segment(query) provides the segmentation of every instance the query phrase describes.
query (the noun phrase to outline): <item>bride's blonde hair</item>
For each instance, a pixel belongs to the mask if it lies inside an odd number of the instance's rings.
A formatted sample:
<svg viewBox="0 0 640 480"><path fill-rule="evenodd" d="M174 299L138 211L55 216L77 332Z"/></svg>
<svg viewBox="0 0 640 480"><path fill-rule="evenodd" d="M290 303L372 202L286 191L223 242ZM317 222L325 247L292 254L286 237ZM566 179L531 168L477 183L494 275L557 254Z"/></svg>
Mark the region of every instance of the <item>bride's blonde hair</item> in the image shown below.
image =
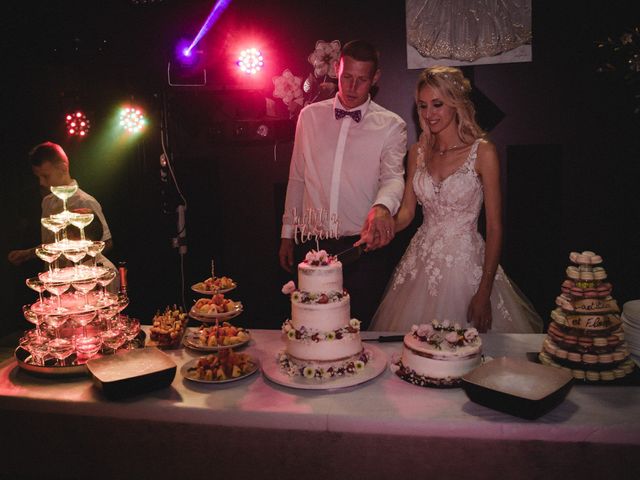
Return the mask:
<svg viewBox="0 0 640 480"><path fill-rule="evenodd" d="M468 144L486 135L475 119L475 108L469 97L471 90L471 85L460 69L446 66L436 66L427 68L421 72L416 89L416 104L420 92L426 85L438 91L445 104L455 108L458 128L458 134L462 141ZM424 123L419 111L418 112L419 121L423 131L427 132L428 127Z"/></svg>

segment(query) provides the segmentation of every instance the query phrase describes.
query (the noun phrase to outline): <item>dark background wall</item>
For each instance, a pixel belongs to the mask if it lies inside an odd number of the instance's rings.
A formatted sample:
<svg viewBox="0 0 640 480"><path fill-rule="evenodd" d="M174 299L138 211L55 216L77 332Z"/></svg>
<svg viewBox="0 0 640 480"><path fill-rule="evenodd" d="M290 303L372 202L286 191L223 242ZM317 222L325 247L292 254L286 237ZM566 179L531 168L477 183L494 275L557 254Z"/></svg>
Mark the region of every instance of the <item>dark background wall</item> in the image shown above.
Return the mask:
<svg viewBox="0 0 640 480"><path fill-rule="evenodd" d="M169 87L166 75L177 38L193 38L215 2L166 0L153 2L89 1L10 2L2 19L3 172L1 194L4 215L0 251L36 245L39 235L39 196L25 156L30 147L46 139L61 143L71 157L72 173L82 187L101 201L115 240L112 261L126 260L130 269L131 313L148 322L156 309L182 301L180 257L169 242L176 234L176 190L160 180L161 125L166 125L166 145L182 192L188 201L187 220L188 253L183 257L187 307L194 297L187 287L206 276L213 257L219 273L231 276L241 285L231 296L244 302L246 311L238 320L250 327L277 328L288 313L286 298L278 292L287 277L277 264L279 222L287 176L293 126L277 98L279 119L268 119L275 134L262 141L235 133L249 132L263 119L264 97L271 97L271 78L287 68L303 78L312 70L306 59L318 39L347 41L358 37L370 39L381 50L383 73L376 101L401 115L410 125L410 143L416 139L412 92L419 71L406 69L404 1L233 1L202 42L208 87ZM505 204L505 242L502 264L545 319L553 306L571 250L594 250L603 256L619 302L640 297L636 272L640 269L639 144L639 116L633 114L633 93L618 74L604 75L595 72L605 53L596 42L623 33L640 24L633 1L554 2L533 0L533 63L476 66L464 69L478 91L480 117L493 126L491 136L501 153ZM20 318L20 305L34 300L23 280L39 268L37 261L18 269L2 261L2 332L25 325ZM127 142L107 130L116 105L127 100L143 105L150 122L145 134ZM238 76L229 65L246 37L262 47L267 63L263 75L251 80ZM92 117L92 135L80 143L65 137L61 123L62 114L79 105ZM411 234L411 230L400 234L388 252L399 258Z"/></svg>

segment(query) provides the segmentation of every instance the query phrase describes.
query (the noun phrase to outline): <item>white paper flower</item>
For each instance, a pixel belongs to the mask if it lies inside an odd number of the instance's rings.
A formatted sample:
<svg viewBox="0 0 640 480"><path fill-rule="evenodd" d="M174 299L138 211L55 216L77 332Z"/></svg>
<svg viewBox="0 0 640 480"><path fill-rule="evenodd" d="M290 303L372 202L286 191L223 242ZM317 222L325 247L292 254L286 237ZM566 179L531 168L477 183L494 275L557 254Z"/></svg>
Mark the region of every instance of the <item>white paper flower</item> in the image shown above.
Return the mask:
<svg viewBox="0 0 640 480"><path fill-rule="evenodd" d="M294 292L296 289L295 283L292 281L288 281L282 288L282 292L283 294L288 295Z"/></svg>
<svg viewBox="0 0 640 480"><path fill-rule="evenodd" d="M350 320L350 326L354 328L355 329L360 329L361 322L357 319L354 318Z"/></svg>
<svg viewBox="0 0 640 480"><path fill-rule="evenodd" d="M291 329L292 330L287 331L287 335L289 339L293 339L292 340L296 338L296 334L295 330Z"/></svg>
<svg viewBox="0 0 640 480"><path fill-rule="evenodd" d="M336 40L330 42L326 42L322 40L318 40L316 43L315 50L309 55L308 60L310 64L314 67L314 75L317 77L321 77L327 75L332 78L337 78L335 63L339 60L341 47L340 41Z"/></svg>
<svg viewBox="0 0 640 480"><path fill-rule="evenodd" d="M273 96L282 99L284 104L288 106L296 102L298 105L302 106L304 102L303 97L302 82L302 78L294 76L289 69L285 69L281 76L273 77L274 89Z"/></svg>
<svg viewBox="0 0 640 480"><path fill-rule="evenodd" d="M311 367L305 367L303 371L303 376L306 378L313 378L315 374L315 369Z"/></svg>
<svg viewBox="0 0 640 480"><path fill-rule="evenodd" d="M336 336L335 333L336 332L331 331L326 333L326 339L329 340L334 340Z"/></svg>
<svg viewBox="0 0 640 480"><path fill-rule="evenodd" d="M356 361L355 362L355 369L359 371L364 369L365 365L365 364L363 361L359 360Z"/></svg>

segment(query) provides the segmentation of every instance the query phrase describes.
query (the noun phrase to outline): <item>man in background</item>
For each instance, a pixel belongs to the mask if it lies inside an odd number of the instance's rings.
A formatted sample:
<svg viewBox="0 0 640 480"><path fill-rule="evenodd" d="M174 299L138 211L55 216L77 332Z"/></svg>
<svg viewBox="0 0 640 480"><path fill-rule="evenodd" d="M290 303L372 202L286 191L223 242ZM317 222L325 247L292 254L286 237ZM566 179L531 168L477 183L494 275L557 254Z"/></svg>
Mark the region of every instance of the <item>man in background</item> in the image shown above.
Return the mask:
<svg viewBox="0 0 640 480"><path fill-rule="evenodd" d="M39 179L40 190L43 196L42 205L42 218L61 212L63 207L63 201L50 192L50 187L73 184L69 168L69 159L60 145L50 142L44 142L33 148L29 154L29 158L34 175ZM79 188L67 201L67 210L82 209L89 209L102 224L102 236L101 240L105 241L105 248L103 252L108 252L113 246L111 234L100 204L94 197ZM35 246L27 249L14 250L8 253L8 261L14 265L18 266L36 257L35 252ZM42 243L50 243L54 241L53 233L43 227L41 231Z"/></svg>

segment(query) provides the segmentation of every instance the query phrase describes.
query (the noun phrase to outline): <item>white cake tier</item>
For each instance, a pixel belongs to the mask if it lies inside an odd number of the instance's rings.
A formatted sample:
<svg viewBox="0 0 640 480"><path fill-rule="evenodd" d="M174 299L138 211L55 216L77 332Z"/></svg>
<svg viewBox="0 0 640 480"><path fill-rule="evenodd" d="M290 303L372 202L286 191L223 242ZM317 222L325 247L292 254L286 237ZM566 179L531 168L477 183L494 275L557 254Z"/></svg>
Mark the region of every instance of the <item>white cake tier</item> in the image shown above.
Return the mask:
<svg viewBox="0 0 640 480"><path fill-rule="evenodd" d="M476 345L459 347L455 350L440 350L425 342L421 342L411 334L407 334L404 339L404 346L401 361L405 367L413 370L416 374L436 379L459 378L479 365L481 361L481 349L480 342Z"/></svg>
<svg viewBox="0 0 640 480"><path fill-rule="evenodd" d="M291 305L292 311L291 323L294 328L300 330L303 326L307 329L322 331L327 331L336 330L349 325L350 319L350 297L347 295L337 301L324 304L312 303L300 303L292 299Z"/></svg>
<svg viewBox="0 0 640 480"><path fill-rule="evenodd" d="M300 291L316 293L337 292L343 292L342 264L338 261L332 261L329 265L323 266L313 266L303 262L298 265L298 287Z"/></svg>
<svg viewBox="0 0 640 480"><path fill-rule="evenodd" d="M306 361L342 361L362 351L362 342L358 332L353 334L347 334L341 339L314 341L308 339L300 340L286 338L286 352L294 358Z"/></svg>

